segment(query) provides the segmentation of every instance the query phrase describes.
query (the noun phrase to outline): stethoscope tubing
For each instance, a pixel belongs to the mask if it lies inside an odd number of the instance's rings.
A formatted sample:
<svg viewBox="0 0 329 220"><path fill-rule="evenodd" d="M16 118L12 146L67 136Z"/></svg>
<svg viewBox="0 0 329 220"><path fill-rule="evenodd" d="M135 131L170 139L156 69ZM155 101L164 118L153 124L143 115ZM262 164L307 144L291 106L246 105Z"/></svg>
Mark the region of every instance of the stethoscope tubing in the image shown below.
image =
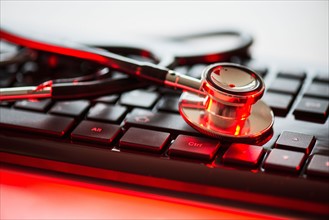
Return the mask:
<svg viewBox="0 0 329 220"><path fill-rule="evenodd" d="M199 54L188 56L165 57L159 65L148 62L142 62L104 50L97 48L74 44L75 45L65 45L36 40L15 34L2 28L0 31L1 38L15 44L36 50L77 58L94 62L106 67L117 70L143 80L146 82L163 86L163 85L186 91L203 94L200 88L200 81L191 77L177 73L166 67L175 65L174 62L185 63L200 61L209 62L209 59L219 60L224 59L237 53L238 54L246 53L247 48L252 44L252 38L248 35L237 32L213 32L212 35L220 35L231 34L241 36L241 44L237 47L230 50L215 54ZM104 79L84 82L75 82L57 83L53 81L46 82L41 85L34 88L30 87L25 90L22 88L16 88L15 94L15 88L5 89L0 89L0 100L12 99L31 98L35 95L35 98L71 99L119 92L128 86L123 86L124 80L113 82ZM203 36L202 34L189 36L190 38ZM184 38L176 38L175 41L179 41ZM164 59L168 63L163 63ZM114 88L119 86L121 88ZM141 81L139 84L143 84Z"/></svg>

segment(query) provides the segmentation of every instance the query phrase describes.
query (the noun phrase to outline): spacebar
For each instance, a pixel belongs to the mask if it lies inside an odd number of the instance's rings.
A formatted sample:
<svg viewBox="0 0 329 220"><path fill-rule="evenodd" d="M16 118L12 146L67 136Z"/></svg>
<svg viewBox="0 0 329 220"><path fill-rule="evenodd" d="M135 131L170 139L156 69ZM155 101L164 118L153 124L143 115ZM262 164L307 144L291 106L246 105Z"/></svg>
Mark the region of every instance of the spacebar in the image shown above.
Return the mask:
<svg viewBox="0 0 329 220"><path fill-rule="evenodd" d="M44 114L19 110L0 108L0 128L3 129L7 128L10 129L14 129L27 131L44 134L61 137L66 133L73 124L74 120L75 119L67 117L52 115Z"/></svg>

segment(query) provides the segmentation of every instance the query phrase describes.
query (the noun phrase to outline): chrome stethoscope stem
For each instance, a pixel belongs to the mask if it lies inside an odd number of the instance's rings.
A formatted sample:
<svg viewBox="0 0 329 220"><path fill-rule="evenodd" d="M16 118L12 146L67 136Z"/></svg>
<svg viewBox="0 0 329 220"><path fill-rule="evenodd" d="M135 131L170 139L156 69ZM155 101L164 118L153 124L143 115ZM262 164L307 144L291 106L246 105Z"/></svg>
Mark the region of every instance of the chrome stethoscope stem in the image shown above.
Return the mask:
<svg viewBox="0 0 329 220"><path fill-rule="evenodd" d="M51 87L46 87L42 89L38 89L38 87L36 86L30 86L26 87L20 87L14 88L16 87L10 88L4 88L0 89L0 101L11 101L23 99L34 99L47 98L51 98L52 91Z"/></svg>

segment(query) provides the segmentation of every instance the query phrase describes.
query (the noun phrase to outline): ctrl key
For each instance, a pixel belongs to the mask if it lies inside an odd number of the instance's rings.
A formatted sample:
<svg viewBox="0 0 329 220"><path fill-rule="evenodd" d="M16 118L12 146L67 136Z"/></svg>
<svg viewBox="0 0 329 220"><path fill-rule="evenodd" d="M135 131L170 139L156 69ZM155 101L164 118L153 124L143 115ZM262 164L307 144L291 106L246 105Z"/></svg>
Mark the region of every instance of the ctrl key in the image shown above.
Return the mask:
<svg viewBox="0 0 329 220"><path fill-rule="evenodd" d="M211 160L214 156L220 146L220 143L216 140L196 137L183 135L179 135L170 147L168 152L170 156L181 156L181 157L197 159L204 160Z"/></svg>
<svg viewBox="0 0 329 220"><path fill-rule="evenodd" d="M121 131L119 126L118 125L102 123L98 122L88 121L82 121L77 127L71 134L71 138L74 140L79 140L92 142L101 143L111 143L120 132Z"/></svg>

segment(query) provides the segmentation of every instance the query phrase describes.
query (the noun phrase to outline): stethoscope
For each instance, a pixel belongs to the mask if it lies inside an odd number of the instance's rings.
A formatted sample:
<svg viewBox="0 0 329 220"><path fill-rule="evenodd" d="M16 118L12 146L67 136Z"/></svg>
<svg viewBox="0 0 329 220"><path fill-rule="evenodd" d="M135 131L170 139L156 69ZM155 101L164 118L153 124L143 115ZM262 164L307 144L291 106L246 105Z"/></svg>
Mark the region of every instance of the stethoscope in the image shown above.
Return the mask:
<svg viewBox="0 0 329 220"><path fill-rule="evenodd" d="M121 71L144 81L163 86L183 90L179 103L179 112L188 124L203 134L224 140L257 143L272 134L272 127L274 120L274 116L271 110L261 99L265 89L264 81L256 72L244 66L226 62L211 64L203 70L201 80L170 70L177 65L185 65L199 63L211 63L228 60L235 56L247 56L249 47L252 43L252 37L242 32L230 31L220 31L173 38L171 42L176 42L180 45L186 41L207 37L213 37L232 36L238 39L238 43L228 49L219 51L212 48L208 51L196 50L173 55L168 53L155 53L144 48L127 46L121 46L95 47L59 42L54 43L21 36L1 28L1 39L33 50L82 59L94 62L102 66ZM67 99L82 98L119 92L122 86L129 81L117 81L108 79L100 71L96 74L66 79L58 79L47 81L37 86L4 88L0 90L0 101L8 100L48 98L57 99ZM122 55L132 53L152 59L157 63L144 62L129 58ZM33 52L29 51L24 55L16 56L14 60L26 57ZM7 60L2 62L11 62Z"/></svg>

